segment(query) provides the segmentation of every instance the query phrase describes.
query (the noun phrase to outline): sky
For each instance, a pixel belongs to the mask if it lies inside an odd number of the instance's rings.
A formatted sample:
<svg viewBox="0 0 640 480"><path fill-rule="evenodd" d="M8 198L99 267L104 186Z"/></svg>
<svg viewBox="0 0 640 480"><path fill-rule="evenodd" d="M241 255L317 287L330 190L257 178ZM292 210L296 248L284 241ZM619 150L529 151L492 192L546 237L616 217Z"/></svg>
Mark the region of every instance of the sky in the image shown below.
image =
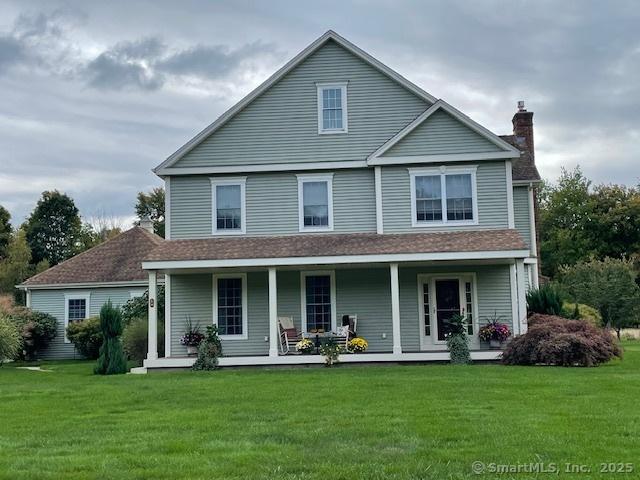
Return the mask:
<svg viewBox="0 0 640 480"><path fill-rule="evenodd" d="M30 214L42 191L57 189L72 196L86 222L109 218L127 225L133 218L136 193L163 184L150 170L327 30L331 28L436 97L448 102L497 134L509 134L518 99L534 114L537 165L544 179L555 180L563 167L570 169L578 165L596 183L640 184L640 4L636 1L404 1L400 0L316 1L134 1L1 1L0 6L0 204L9 210L16 226Z"/></svg>

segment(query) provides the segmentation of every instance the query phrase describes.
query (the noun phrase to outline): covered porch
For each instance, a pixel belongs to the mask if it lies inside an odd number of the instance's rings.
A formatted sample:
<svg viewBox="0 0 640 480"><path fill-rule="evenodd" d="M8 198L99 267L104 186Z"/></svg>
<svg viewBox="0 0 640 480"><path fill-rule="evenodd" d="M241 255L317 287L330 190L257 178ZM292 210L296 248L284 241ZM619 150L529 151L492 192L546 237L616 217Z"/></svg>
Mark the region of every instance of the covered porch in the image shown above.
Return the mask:
<svg viewBox="0 0 640 480"><path fill-rule="evenodd" d="M319 355L283 354L279 317L289 317L301 334L311 335L318 329L335 332L344 315L358 316L357 336L367 339L369 347L366 353L342 354L339 361L346 363L366 362L445 361L449 358L444 339L445 319L455 311L469 318L472 358L476 360L495 360L501 353L481 343L477 336L478 328L488 317L496 315L509 324L514 335L526 330L525 292L526 280L524 260L528 253L525 249L480 250L473 252L431 252L373 255L349 255L228 259L151 260L143 264L149 272L149 352L143 368L188 368L195 360L180 343L188 320L201 326L216 323L220 330L224 356L220 360L220 366L321 364L325 360ZM157 358L157 293L156 280L159 273L165 273L165 357ZM226 242L250 239L208 239L200 242ZM174 241L167 243L195 242L199 241ZM392 237L410 237L414 235L398 235Z"/></svg>

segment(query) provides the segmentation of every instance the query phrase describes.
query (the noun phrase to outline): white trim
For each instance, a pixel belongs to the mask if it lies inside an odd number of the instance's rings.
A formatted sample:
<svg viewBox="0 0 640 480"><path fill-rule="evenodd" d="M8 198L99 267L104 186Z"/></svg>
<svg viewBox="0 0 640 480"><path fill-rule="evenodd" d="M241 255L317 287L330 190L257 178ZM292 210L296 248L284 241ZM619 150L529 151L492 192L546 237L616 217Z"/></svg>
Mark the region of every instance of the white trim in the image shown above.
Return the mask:
<svg viewBox="0 0 640 480"><path fill-rule="evenodd" d="M336 82L332 83L316 83L317 91L318 126L318 134L322 135L331 134L344 134L348 133L348 117L347 92L348 82ZM323 112L324 108L323 103L323 91L326 89L340 89L341 94L342 128L326 129L323 128Z"/></svg>
<svg viewBox="0 0 640 480"><path fill-rule="evenodd" d="M171 238L171 198L170 177L166 177L165 179L165 233L164 238L168 240Z"/></svg>
<svg viewBox="0 0 640 480"><path fill-rule="evenodd" d="M67 283L53 284L31 285L26 285L22 284L15 287L26 290L40 290L63 289L67 289L104 288L127 287L148 287L148 281L120 281L118 282L108 282L94 283L90 282L84 283ZM162 284L164 280L160 280L158 283Z"/></svg>
<svg viewBox="0 0 640 480"><path fill-rule="evenodd" d="M163 170L165 175L175 175L214 174L251 173L282 171L328 170L344 169L365 168L369 166L365 160L355 160L353 161L336 161L314 162L282 163L244 165L246 164L220 166L200 167L168 168Z"/></svg>
<svg viewBox="0 0 640 480"><path fill-rule="evenodd" d="M512 162L508 159L505 163L506 185L508 222L508 228L512 229L515 228L514 201L513 198L513 191L512 168Z"/></svg>
<svg viewBox="0 0 640 480"><path fill-rule="evenodd" d="M443 252L396 254L359 255L346 255L306 257L279 257L248 259L194 260L168 261L148 261L141 263L144 270L156 269L180 269L205 268L291 266L302 265L360 264L367 263L414 262L461 260L487 260L502 259L525 258L529 256L529 250L500 250L498 251L454 252Z"/></svg>
<svg viewBox="0 0 640 480"><path fill-rule="evenodd" d="M518 307L518 311L519 329L521 333L526 333L527 329L526 319L527 319L526 293L525 272L523 259L517 259L515 264L516 270L517 287Z"/></svg>
<svg viewBox="0 0 640 480"><path fill-rule="evenodd" d="M65 307L64 316L64 343L68 344L72 342L67 338L67 328L69 324L69 300L85 300L85 319L90 318L90 307L91 309L90 300L91 292L75 292L73 293L64 293L65 300L64 309Z"/></svg>
<svg viewBox="0 0 640 480"><path fill-rule="evenodd" d="M241 279L242 291L242 334L226 335L219 334L219 339L230 340L248 340L248 310L247 277L247 273L229 273L227 274L213 274L213 323L214 325L218 326L218 293L217 283L218 279L226 278Z"/></svg>
<svg viewBox="0 0 640 480"><path fill-rule="evenodd" d="M335 271L333 270L324 270L308 271L304 270L300 272L301 325L301 331L306 334L307 333L306 306L306 277L311 276L330 276L331 321L331 330L334 331L336 330L337 309Z"/></svg>
<svg viewBox="0 0 640 480"><path fill-rule="evenodd" d="M537 242L536 233L535 212L534 193L534 189L530 186L528 189L529 210L530 224L530 241L531 257L537 257Z"/></svg>
<svg viewBox="0 0 640 480"><path fill-rule="evenodd" d="M399 275L398 263L390 263L390 277L391 299L392 321L392 339L393 345L392 350L394 354L402 354L401 336L400 313Z"/></svg>
<svg viewBox="0 0 640 480"><path fill-rule="evenodd" d="M270 344L269 353L269 357L278 357L278 337L279 333L278 320L277 293L277 271L274 267L268 269L268 291L269 313L269 340Z"/></svg>
<svg viewBox="0 0 640 480"><path fill-rule="evenodd" d="M147 289L137 289L135 290L131 290L129 291L129 295L130 299L137 298L143 296L146 290Z"/></svg>
<svg viewBox="0 0 640 480"><path fill-rule="evenodd" d="M404 353L397 354L387 353L343 354L339 356L340 363L364 363L399 362L450 361L450 355L447 350L439 351ZM325 358L320 355L281 355L277 357L266 356L232 356L219 358L219 366L223 367L240 366L292 365L318 364L324 364ZM147 369L164 368L190 368L196 360L194 357L176 357L174 358L160 358L153 361L144 360L144 367L139 367L134 373L147 373ZM473 361L492 361L499 360L502 354L502 350L472 350L470 354Z"/></svg>
<svg viewBox="0 0 640 480"><path fill-rule="evenodd" d="M516 268L515 264L509 265L510 289L510 293L512 312L512 323L513 335L516 336L520 334L520 329L518 313L517 281Z"/></svg>
<svg viewBox="0 0 640 480"><path fill-rule="evenodd" d="M513 183L514 186L531 186L535 184L539 184L542 183L542 179L535 179L533 180L514 180Z"/></svg>
<svg viewBox="0 0 640 480"><path fill-rule="evenodd" d="M323 174L297 174L298 184L298 204L299 226L299 232L322 232L333 231L334 227L333 210L333 173ZM308 227L304 225L304 208L303 185L308 182L327 182L328 220L328 226L324 226Z"/></svg>
<svg viewBox="0 0 640 480"><path fill-rule="evenodd" d="M413 164L438 163L461 162L473 161L511 159L515 156L508 152L496 152L492 153L474 153L452 154L415 155L409 156L401 156L377 158L367 161L367 166L386 165Z"/></svg>
<svg viewBox="0 0 640 480"><path fill-rule="evenodd" d="M478 213L477 184L477 166L473 165L461 167L457 166L443 166L437 167L409 168L411 196L411 219L413 228L428 228L448 226L473 226L479 224ZM457 220L451 221L447 219L446 175L469 174L471 177L473 220ZM416 177L420 176L439 176L441 183L441 191L442 221L417 221L416 198Z"/></svg>
<svg viewBox="0 0 640 480"><path fill-rule="evenodd" d="M26 306L27 308L31 308L32 302L32 291L29 289L25 289L26 293Z"/></svg>
<svg viewBox="0 0 640 480"><path fill-rule="evenodd" d="M171 315L171 274L165 274L165 311L164 318L165 340L165 348L164 352L165 357L171 356L171 338L172 334L171 327L172 322Z"/></svg>
<svg viewBox="0 0 640 480"><path fill-rule="evenodd" d="M439 99L412 122L404 128L368 157L368 161L371 165L371 161L380 157L392 147L399 142L438 110L443 110L472 130L483 137L488 140L499 148L511 155L509 158L520 158L520 151L461 112L441 99Z"/></svg>
<svg viewBox="0 0 640 480"><path fill-rule="evenodd" d="M148 298L148 346L147 359L152 360L156 360L158 357L157 340L157 322L158 316L157 312L158 308L157 293L157 272L153 270L148 272L149 274L148 291L149 291Z"/></svg>
<svg viewBox="0 0 640 480"><path fill-rule="evenodd" d="M532 278L531 283L531 288L535 289L539 289L539 266L536 258L536 261L531 264L530 269Z"/></svg>
<svg viewBox="0 0 640 480"><path fill-rule="evenodd" d="M437 309L437 301L436 288L435 284L437 280L457 280L459 283L459 298L461 314L466 310L466 301L465 282L471 281L472 307L472 333L471 337L475 338L478 332L479 326L478 319L477 275L476 272L453 272L451 273L423 274L418 274L417 279L418 304L419 308L419 336L421 349L426 350L437 345L445 345L446 341L438 340ZM430 328L430 336L424 334L425 328L424 317L425 313L424 308L424 285L426 282L429 286ZM426 341L428 336L431 341Z"/></svg>
<svg viewBox="0 0 640 480"><path fill-rule="evenodd" d="M376 230L378 234L384 234L383 204L382 174L382 166L375 166L374 169L375 196L376 214Z"/></svg>
<svg viewBox="0 0 640 480"><path fill-rule="evenodd" d="M344 48L422 99L429 103L435 102L436 98L426 92L362 50L333 31L329 30L302 51L255 89L184 145L170 156L161 164L153 170L157 175L167 174L164 170L175 163L198 145L211 134L220 128L255 99L267 90L327 42L331 40Z"/></svg>
<svg viewBox="0 0 640 480"><path fill-rule="evenodd" d="M242 235L246 234L246 177L211 177L210 180L211 184L212 206L212 234L217 236L222 235ZM217 199L216 190L218 186L240 186L241 214L241 227L239 230L235 229L217 229Z"/></svg>

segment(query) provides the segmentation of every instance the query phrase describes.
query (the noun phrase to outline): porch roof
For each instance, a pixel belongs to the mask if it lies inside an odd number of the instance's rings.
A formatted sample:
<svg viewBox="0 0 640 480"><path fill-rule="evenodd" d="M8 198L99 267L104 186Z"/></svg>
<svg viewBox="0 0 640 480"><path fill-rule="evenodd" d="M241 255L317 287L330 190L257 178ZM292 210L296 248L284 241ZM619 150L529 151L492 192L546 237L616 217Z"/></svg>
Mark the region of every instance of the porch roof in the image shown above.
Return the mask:
<svg viewBox="0 0 640 480"><path fill-rule="evenodd" d="M518 232L513 229L397 234L356 233L352 234L314 234L279 236L245 237L230 237L165 241L152 250L143 261L143 268L149 269L176 266L181 261L185 267L196 266L196 262L208 261L213 266L233 266L245 261L271 260L290 260L292 264L300 263L300 259L317 260L337 259L340 264L350 258L363 260L376 258L382 261L403 261L402 256L429 254L436 255L433 259L438 259L437 254L460 254L459 258L481 258L485 253L491 258L524 257L528 255L527 246ZM279 261L275 264L285 264Z"/></svg>

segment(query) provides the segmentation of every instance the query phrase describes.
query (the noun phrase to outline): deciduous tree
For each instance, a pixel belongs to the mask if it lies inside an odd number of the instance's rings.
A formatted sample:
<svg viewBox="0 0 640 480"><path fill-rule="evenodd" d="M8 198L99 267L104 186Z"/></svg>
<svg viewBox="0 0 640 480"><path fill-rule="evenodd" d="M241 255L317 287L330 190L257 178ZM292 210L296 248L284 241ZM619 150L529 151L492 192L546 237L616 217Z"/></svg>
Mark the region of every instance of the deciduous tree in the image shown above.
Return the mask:
<svg viewBox="0 0 640 480"><path fill-rule="evenodd" d="M137 201L135 209L136 213L139 218L148 217L153 221L154 231L159 236L164 237L165 233L165 193L163 187L156 187L147 193L143 192L139 192L137 196Z"/></svg>

